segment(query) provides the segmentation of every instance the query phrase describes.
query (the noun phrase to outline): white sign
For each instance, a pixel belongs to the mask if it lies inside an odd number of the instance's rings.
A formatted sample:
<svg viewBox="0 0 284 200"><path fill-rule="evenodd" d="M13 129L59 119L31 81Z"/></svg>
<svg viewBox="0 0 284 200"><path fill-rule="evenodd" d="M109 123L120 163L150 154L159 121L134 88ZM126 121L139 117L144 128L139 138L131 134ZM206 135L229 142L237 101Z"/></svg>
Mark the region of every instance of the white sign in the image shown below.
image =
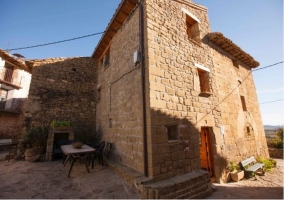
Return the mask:
<svg viewBox="0 0 284 200"><path fill-rule="evenodd" d="M224 126L220 126L220 131L223 136L225 132L225 127Z"/></svg>

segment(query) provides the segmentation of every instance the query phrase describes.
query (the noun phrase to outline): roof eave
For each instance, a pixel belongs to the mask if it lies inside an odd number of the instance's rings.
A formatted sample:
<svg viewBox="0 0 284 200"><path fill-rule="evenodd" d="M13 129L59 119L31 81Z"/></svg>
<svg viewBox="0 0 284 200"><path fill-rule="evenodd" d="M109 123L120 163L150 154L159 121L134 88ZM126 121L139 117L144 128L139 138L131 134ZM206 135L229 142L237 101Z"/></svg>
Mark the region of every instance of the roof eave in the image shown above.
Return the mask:
<svg viewBox="0 0 284 200"><path fill-rule="evenodd" d="M238 46L235 44L229 39L225 37L222 33L218 32L211 32L213 33L209 33L209 40L222 49L231 55L238 59L251 68L255 68L259 66L260 64L258 61L254 60L254 58L250 55L244 51Z"/></svg>
<svg viewBox="0 0 284 200"><path fill-rule="evenodd" d="M105 41L107 36L111 39L108 40L111 40L114 34L109 36L110 32L115 32L120 28L122 24L120 26L116 26L113 24L118 23L124 23L122 22L118 22L116 21L119 15L119 14L123 13L125 15L126 13L127 17L126 18L128 17L131 12L127 8L127 12L122 11L123 9L126 5L128 3L132 5L132 7L136 7L137 4L135 0L123 0L119 5L110 22L109 23L102 36L94 50L91 56L93 58L97 57L96 56L96 54L99 48L102 44L103 42L108 43L110 43Z"/></svg>

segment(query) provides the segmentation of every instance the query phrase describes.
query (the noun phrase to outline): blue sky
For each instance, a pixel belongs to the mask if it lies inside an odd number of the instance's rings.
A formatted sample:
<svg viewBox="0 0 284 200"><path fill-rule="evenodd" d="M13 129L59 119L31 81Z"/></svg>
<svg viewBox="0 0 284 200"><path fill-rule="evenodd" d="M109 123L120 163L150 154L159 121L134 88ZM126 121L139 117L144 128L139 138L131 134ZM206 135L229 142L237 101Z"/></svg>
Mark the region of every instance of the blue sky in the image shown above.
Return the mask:
<svg viewBox="0 0 284 200"><path fill-rule="evenodd" d="M58 41L86 35L104 31L108 23L112 17L121 0L59 0L0 0L0 49L10 49L35 45ZM260 62L259 68L283 61L283 0L195 0L195 2L207 7L211 28L211 32L221 32L228 38ZM284 113L283 100L271 103L264 103L272 101L283 99L283 63L269 68L253 72L260 108L264 125L283 125ZM28 59L34 59L58 57L90 56L101 36L101 35L94 36L69 42L36 48L12 51L11 53L19 53L23 55Z"/></svg>

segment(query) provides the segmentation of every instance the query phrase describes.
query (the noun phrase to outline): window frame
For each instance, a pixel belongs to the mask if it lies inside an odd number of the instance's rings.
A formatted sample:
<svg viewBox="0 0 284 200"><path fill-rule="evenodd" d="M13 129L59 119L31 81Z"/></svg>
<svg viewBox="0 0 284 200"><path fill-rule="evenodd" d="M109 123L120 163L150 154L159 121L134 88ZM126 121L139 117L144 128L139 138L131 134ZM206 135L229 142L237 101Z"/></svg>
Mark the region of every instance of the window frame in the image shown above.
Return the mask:
<svg viewBox="0 0 284 200"><path fill-rule="evenodd" d="M242 107L243 111L247 111L247 108L245 98L243 95L240 95Z"/></svg>

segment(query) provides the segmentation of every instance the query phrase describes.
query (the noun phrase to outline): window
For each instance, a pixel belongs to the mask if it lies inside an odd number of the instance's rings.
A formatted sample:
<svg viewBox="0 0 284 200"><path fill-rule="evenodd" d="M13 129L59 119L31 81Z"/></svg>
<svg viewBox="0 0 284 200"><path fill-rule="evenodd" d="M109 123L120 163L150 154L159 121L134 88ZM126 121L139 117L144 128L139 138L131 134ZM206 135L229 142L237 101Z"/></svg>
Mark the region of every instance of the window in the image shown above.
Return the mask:
<svg viewBox="0 0 284 200"><path fill-rule="evenodd" d="M199 78L200 86L200 91L203 92L210 92L209 81L209 73L200 69L197 69Z"/></svg>
<svg viewBox="0 0 284 200"><path fill-rule="evenodd" d="M109 48L104 56L104 63L103 61L104 65L103 65L105 68L109 66L110 62L110 53Z"/></svg>
<svg viewBox="0 0 284 200"><path fill-rule="evenodd" d="M13 73L14 69L14 67L6 62L5 65L5 69L4 67L5 71L4 81L11 82L12 82Z"/></svg>
<svg viewBox="0 0 284 200"><path fill-rule="evenodd" d="M96 103L99 103L101 99L101 86L102 88L101 84L98 84L97 89L97 91L96 96L97 94L96 99Z"/></svg>
<svg viewBox="0 0 284 200"><path fill-rule="evenodd" d="M248 126L246 127L247 131L247 134L250 135L250 127Z"/></svg>
<svg viewBox="0 0 284 200"><path fill-rule="evenodd" d="M209 97L211 95L210 90L209 79L209 75L210 69L196 63L195 62L196 71L196 75L195 73L194 79L198 79L199 80L194 80L194 88L196 91L200 91L200 95L199 96Z"/></svg>
<svg viewBox="0 0 284 200"><path fill-rule="evenodd" d="M193 40L197 42L200 42L200 33L199 26L200 20L187 10L183 8L182 7L182 11L186 14L186 23L187 33L189 40Z"/></svg>
<svg viewBox="0 0 284 200"><path fill-rule="evenodd" d="M237 61L235 59L233 62L234 67L239 68L239 65Z"/></svg>
<svg viewBox="0 0 284 200"><path fill-rule="evenodd" d="M242 105L243 111L247 111L245 100L244 96L240 96Z"/></svg>
<svg viewBox="0 0 284 200"><path fill-rule="evenodd" d="M178 140L179 138L178 129L178 125L166 125L165 127L167 128L168 140Z"/></svg>

